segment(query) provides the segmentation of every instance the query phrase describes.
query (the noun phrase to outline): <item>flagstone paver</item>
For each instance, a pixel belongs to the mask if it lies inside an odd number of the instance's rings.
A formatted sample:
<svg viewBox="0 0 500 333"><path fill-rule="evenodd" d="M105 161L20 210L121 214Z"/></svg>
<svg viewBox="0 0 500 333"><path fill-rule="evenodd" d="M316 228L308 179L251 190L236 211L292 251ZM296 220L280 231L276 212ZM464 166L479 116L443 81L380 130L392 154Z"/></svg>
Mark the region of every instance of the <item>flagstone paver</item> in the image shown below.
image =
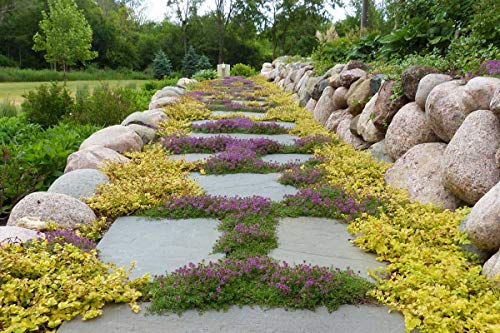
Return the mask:
<svg viewBox="0 0 500 333"><path fill-rule="evenodd" d="M211 114L215 116L227 116L237 114L241 114L244 116L250 117L263 118L265 117L265 113L259 112L251 112L223 111L212 111Z"/></svg>
<svg viewBox="0 0 500 333"><path fill-rule="evenodd" d="M196 162L210 158L213 154L190 153L189 153L187 154L180 154L168 155L169 158L176 159L176 160L183 159L188 162Z"/></svg>
<svg viewBox="0 0 500 333"><path fill-rule="evenodd" d="M279 247L270 252L270 256L276 259L285 261L291 264L298 264L305 261L314 265L324 266L345 269L350 268L360 275L369 278L368 269L372 269L386 265L376 260L374 255L364 252L349 241L354 238L346 229L346 224L336 220L332 219L308 217L300 217L298 218L285 218L280 221L277 231Z"/></svg>
<svg viewBox="0 0 500 333"><path fill-rule="evenodd" d="M238 196L242 197L259 196L267 197L275 201L279 201L283 199L284 195L298 193L295 187L279 184L278 179L281 175L277 173L261 174L242 173L236 174L214 175L203 175L196 173L191 173L191 178L197 181L208 194L213 195Z"/></svg>
<svg viewBox="0 0 500 333"><path fill-rule="evenodd" d="M199 138L207 138L221 136L228 136L237 139L241 139L245 140L252 139L270 139L282 144L290 145L294 143L294 139L295 140L300 138L297 136L286 134L267 135L265 134L256 134L234 133L225 133L221 134L217 133L192 133L188 136Z"/></svg>
<svg viewBox="0 0 500 333"><path fill-rule="evenodd" d="M146 273L153 275L161 275L167 271L171 272L178 268L191 262L198 263L203 259L216 260L224 256L220 254L211 254L213 245L220 236L217 226L218 221L213 219L194 219L172 220L163 219L159 220L130 216L118 218L104 236L97 246L101 259L105 262L111 261L119 266L129 266L131 262L136 261L136 268L132 271L131 278L139 277Z"/></svg>
<svg viewBox="0 0 500 333"><path fill-rule="evenodd" d="M282 127L289 129L293 128L297 125L293 122L269 121L257 121L258 123L267 124L272 124L274 123ZM196 121L192 121L192 125L202 125L207 123L214 122L214 120L198 120Z"/></svg>
<svg viewBox="0 0 500 333"><path fill-rule="evenodd" d="M320 308L315 311L303 310L290 311L278 308L264 310L258 307L251 308L247 306L240 308L234 305L226 312L208 311L200 315L197 311L190 310L179 316L174 314L166 316L152 315L145 316L143 312L135 315L126 304L107 306L102 316L92 320L84 321L77 319L64 323L58 331L60 333L123 333L127 332L148 333L210 333L214 332L223 333L334 333L401 333L405 332L403 316L397 313L388 314L386 308L370 305L343 305L337 310L331 313L324 308Z"/></svg>
<svg viewBox="0 0 500 333"><path fill-rule="evenodd" d="M291 163L289 162L299 163L303 163L313 158L313 155L309 154L269 154L264 156L263 155L262 160L265 162L272 162L282 164Z"/></svg>

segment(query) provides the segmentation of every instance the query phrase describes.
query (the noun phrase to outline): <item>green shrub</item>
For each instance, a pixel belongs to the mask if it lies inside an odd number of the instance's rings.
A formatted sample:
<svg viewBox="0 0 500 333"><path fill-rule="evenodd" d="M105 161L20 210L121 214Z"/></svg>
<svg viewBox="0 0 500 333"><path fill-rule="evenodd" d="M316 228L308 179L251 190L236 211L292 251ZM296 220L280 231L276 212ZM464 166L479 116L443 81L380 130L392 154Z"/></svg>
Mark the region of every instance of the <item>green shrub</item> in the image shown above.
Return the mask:
<svg viewBox="0 0 500 333"><path fill-rule="evenodd" d="M182 61L182 75L186 77L192 77L196 73L201 70L207 69L211 69L212 67L210 63L208 58L204 55L200 55L196 53L196 52L192 46L190 46L184 57Z"/></svg>
<svg viewBox="0 0 500 333"><path fill-rule="evenodd" d="M167 55L162 51L164 50L159 50L156 54L154 59L153 62L152 74L154 78L159 79L163 79L164 77L168 77L171 75L172 71L172 66L170 60Z"/></svg>
<svg viewBox="0 0 500 333"><path fill-rule="evenodd" d="M15 104L8 99L6 99L0 102L0 117L14 117L18 115L18 109Z"/></svg>
<svg viewBox="0 0 500 333"><path fill-rule="evenodd" d="M200 82L202 81L209 80L217 78L217 71L210 69L204 69L196 72L192 77L194 79Z"/></svg>
<svg viewBox="0 0 500 333"><path fill-rule="evenodd" d="M257 71L252 67L251 66L240 63L234 65L231 69L231 75L234 76L238 76L249 77L253 76L257 74Z"/></svg>
<svg viewBox="0 0 500 333"><path fill-rule="evenodd" d="M23 96L25 100L22 105L23 111L26 113L28 121L39 124L46 128L57 124L64 116L69 115L73 108L74 102L65 86L61 86L53 82L50 86L43 84L37 89Z"/></svg>
<svg viewBox="0 0 500 333"><path fill-rule="evenodd" d="M169 78L165 78L162 80L153 81L149 81L144 84L144 89L150 91L154 91L159 90L166 86L175 86L179 79L179 75L175 77Z"/></svg>

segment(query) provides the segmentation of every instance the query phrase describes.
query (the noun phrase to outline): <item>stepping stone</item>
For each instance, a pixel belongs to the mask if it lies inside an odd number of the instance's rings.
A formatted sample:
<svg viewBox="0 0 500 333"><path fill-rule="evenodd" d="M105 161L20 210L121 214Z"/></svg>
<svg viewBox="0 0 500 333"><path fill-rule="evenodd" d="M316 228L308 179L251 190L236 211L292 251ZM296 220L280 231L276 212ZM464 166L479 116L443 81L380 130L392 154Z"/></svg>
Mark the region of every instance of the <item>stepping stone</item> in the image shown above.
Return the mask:
<svg viewBox="0 0 500 333"><path fill-rule="evenodd" d="M64 323L57 333L94 333L98 332L119 333L141 332L156 333L192 333L211 332L228 333L239 332L243 333L334 332L365 333L405 333L404 317L399 313L388 313L387 308L373 305L341 305L338 310L330 313L323 307L315 311L303 310L290 311L279 308L267 309L232 306L225 312L210 311L200 314L195 310L187 311L180 316L173 314L163 316L157 315L146 315L145 304L141 304L142 311L137 314L133 313L127 304L108 305L103 311L103 315L95 319L83 321L79 318Z"/></svg>
<svg viewBox="0 0 500 333"><path fill-rule="evenodd" d="M264 156L263 155L262 160L265 162L272 162L280 164L284 164L288 163L293 162L303 163L313 158L315 156L311 154L269 154Z"/></svg>
<svg viewBox="0 0 500 333"><path fill-rule="evenodd" d="M99 243L97 247L100 252L101 261L107 262L111 261L119 266L130 266L132 261L136 261L136 266L129 277L136 278L148 273L152 275L161 275L174 270L191 262L198 263L204 259L214 261L224 256L220 254L211 254L213 246L220 235L217 229L218 221L213 219L191 219L171 220L163 219L159 220L142 217L129 216L119 218L115 221Z"/></svg>
<svg viewBox="0 0 500 333"><path fill-rule="evenodd" d="M346 229L346 224L333 219L306 217L300 217L298 218L285 218L280 221L277 231L279 247L270 252L270 257L288 262L297 264L305 261L314 265L325 266L329 267L333 265L336 268L345 269L350 268L364 277L369 277L367 270L386 265L376 260L374 255L365 252L348 241L354 238Z"/></svg>
<svg viewBox="0 0 500 333"><path fill-rule="evenodd" d="M270 124L275 123L280 126L284 128L289 129L293 128L297 125L293 122L285 122L275 121L277 122L271 121L256 121L258 122L266 124ZM196 121L192 121L191 124L194 125L202 125L210 122L214 122L216 120L200 120Z"/></svg>
<svg viewBox="0 0 500 333"><path fill-rule="evenodd" d="M190 153L189 153L187 154L181 154L167 155L168 158L170 158L178 160L183 159L188 162L196 162L210 158L213 154Z"/></svg>
<svg viewBox="0 0 500 333"><path fill-rule="evenodd" d="M246 140L251 139L261 139L263 138L272 140L277 142L281 144L290 145L294 144L294 140L299 139L299 137L297 136L286 134L269 135L261 134L255 134L233 133L225 133L221 134L207 133L191 133L189 137L206 138L215 137L223 135L224 136L228 136L237 139L242 139Z"/></svg>
<svg viewBox="0 0 500 333"><path fill-rule="evenodd" d="M198 182L209 195L220 195L232 197L237 196L243 197L260 196L268 198L274 201L279 201L283 199L285 194L297 194L297 190L294 186L283 185L278 182L280 175L279 173L259 174L246 173L219 175L203 175L196 173L191 173L191 178Z"/></svg>
<svg viewBox="0 0 500 333"><path fill-rule="evenodd" d="M261 112L245 112L225 111L212 111L211 115L212 114L214 116L229 116L233 115L240 114L244 116L251 117L259 118L263 118L265 117L265 113Z"/></svg>

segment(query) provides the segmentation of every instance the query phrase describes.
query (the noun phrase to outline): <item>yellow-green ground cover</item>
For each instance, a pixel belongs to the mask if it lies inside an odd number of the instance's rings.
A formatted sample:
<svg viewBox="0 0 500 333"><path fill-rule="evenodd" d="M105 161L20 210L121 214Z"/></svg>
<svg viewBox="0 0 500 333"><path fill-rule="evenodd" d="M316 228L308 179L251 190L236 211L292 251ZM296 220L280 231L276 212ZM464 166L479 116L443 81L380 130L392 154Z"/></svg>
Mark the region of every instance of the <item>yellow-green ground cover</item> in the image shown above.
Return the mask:
<svg viewBox="0 0 500 333"><path fill-rule="evenodd" d="M306 110L295 105L289 94L283 92L275 85L256 77L255 82L261 87L256 94L267 97L273 106L266 114L266 119L294 121L298 124L291 132L300 136L323 134L331 137L332 141L316 149L315 154L324 157L319 167L325 171L329 184L340 187L351 193L378 197L384 204L377 215L364 214L350 222L348 229L358 236L354 242L363 249L375 253L379 259L390 262L386 271L374 272L378 280L376 288L370 292L375 299L404 313L407 331L417 328L422 332L500 332L500 291L496 285L480 274L481 266L471 255L462 251L460 244L467 241L466 236L459 232L458 226L469 210L462 209L452 212L410 201L405 193L385 186L383 176L389 165L372 159L368 153L355 150L324 129ZM11 245L2 249L0 259L0 305L10 303L9 307L0 307L0 328L10 332L29 330L36 326L49 329L79 314L87 318L99 315L103 304L109 302L130 302L134 309L139 296L135 287L145 283L146 278L130 282L125 280L123 270L108 272L108 266L99 262L94 252L88 252L66 245L49 249L43 241L30 247ZM145 147L144 152L131 154L131 162L124 164L110 164L103 168L113 182L99 188L98 195L87 200L91 207L103 217L92 226L81 229L80 234L98 238L113 217L156 206L169 195L202 194L201 188L195 182L188 180L187 175L192 166L187 163L165 159L159 148ZM208 118L209 112L202 104L186 96L180 105L165 108L170 118L163 125L161 133L183 135L188 133L191 120ZM212 89L209 81L198 85L195 90ZM35 279L21 278L27 271L37 275ZM72 288L60 287L68 284L79 285ZM27 310L19 312L19 306Z"/></svg>

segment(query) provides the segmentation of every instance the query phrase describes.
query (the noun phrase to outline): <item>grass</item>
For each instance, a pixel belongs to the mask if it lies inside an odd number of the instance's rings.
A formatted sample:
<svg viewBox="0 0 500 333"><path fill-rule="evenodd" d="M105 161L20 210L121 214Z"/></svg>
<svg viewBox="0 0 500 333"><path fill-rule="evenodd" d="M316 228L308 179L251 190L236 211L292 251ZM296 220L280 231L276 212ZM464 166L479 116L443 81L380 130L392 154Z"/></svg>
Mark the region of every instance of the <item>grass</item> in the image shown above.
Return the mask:
<svg viewBox="0 0 500 333"><path fill-rule="evenodd" d="M0 82L0 103L8 100L12 102L16 105L20 105L24 99L22 95L30 91L35 89L43 83L50 83L48 82L6 82L4 83ZM100 81L97 80L93 81L68 81L67 84L68 89L74 94L78 88L88 87L89 90L92 90L103 82L108 83L112 87L142 87L149 80L106 80Z"/></svg>

